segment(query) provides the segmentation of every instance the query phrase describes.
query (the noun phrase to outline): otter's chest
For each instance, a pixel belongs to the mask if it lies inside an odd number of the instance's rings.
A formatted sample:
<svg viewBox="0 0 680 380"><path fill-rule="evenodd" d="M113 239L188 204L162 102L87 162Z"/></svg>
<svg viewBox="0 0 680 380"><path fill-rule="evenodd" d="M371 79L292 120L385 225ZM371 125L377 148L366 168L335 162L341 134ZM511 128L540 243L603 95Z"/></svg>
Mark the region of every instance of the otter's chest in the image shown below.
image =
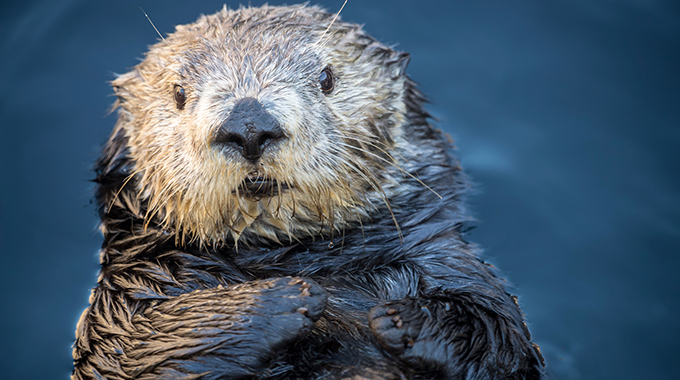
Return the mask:
<svg viewBox="0 0 680 380"><path fill-rule="evenodd" d="M299 246L286 249L268 251L244 252L235 257L233 264L249 276L249 280L288 276L309 278L323 286L328 294L327 312L325 316L342 321L348 321L356 318L360 324L364 324L367 312L382 300L400 299L407 296L416 297L420 275L420 270L417 264L397 252L401 246L391 247L387 245L381 247L349 246L329 248L327 243L303 247Z"/></svg>

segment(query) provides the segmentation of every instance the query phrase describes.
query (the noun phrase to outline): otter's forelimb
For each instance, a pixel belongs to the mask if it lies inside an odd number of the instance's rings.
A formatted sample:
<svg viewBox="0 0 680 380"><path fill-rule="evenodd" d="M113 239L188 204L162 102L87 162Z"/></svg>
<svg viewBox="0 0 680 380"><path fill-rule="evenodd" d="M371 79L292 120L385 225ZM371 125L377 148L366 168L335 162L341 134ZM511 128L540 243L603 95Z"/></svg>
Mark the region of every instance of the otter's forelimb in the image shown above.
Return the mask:
<svg viewBox="0 0 680 380"><path fill-rule="evenodd" d="M76 360L74 379L104 378L108 379L153 378L194 379L234 379L252 376L265 370L276 355L309 332L325 308L326 291L313 281L300 278L286 277L245 282L241 285L197 290L159 302L155 301L145 305L136 305L147 308L135 312L128 303L105 302L113 295L106 291L98 297L100 302L93 303L90 315L81 327L90 331L79 331L79 336L89 336L89 340L77 340L80 351L87 353Z"/></svg>
<svg viewBox="0 0 680 380"><path fill-rule="evenodd" d="M540 354L531 343L528 331L522 322L517 309L489 293L483 294L473 291L456 289L438 290L417 299L408 297L403 299L384 302L374 307L369 313L369 326L384 351L411 369L422 370L438 373L441 378L482 379L541 379L539 367ZM507 317L517 314L517 318Z"/></svg>

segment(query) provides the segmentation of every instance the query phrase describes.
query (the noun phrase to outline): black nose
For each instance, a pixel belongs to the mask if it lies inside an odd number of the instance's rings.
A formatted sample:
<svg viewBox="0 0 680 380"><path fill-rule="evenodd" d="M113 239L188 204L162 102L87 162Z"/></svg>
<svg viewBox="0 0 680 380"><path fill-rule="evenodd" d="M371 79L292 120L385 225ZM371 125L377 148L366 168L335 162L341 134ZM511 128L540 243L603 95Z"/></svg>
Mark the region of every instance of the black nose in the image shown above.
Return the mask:
<svg viewBox="0 0 680 380"><path fill-rule="evenodd" d="M237 101L231 113L227 119L219 128L216 132L214 143L222 145L230 146L240 152L243 157L252 162L256 162L261 156L266 147L275 142L285 137L278 121L267 112L259 101L253 98L244 98Z"/></svg>

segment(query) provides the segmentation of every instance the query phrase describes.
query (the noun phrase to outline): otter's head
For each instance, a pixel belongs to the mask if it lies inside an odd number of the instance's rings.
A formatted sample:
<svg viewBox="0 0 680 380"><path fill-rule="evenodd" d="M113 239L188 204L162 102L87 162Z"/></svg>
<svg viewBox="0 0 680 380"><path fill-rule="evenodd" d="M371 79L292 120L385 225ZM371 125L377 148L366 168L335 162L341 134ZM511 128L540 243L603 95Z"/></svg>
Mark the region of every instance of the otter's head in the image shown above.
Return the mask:
<svg viewBox="0 0 680 380"><path fill-rule="evenodd" d="M392 179L394 159L390 152L399 141L406 114L404 97L408 55L391 50L367 35L358 25L340 22L318 8L299 6L225 9L189 25L178 26L174 33L150 48L144 60L131 71L118 77L112 84L118 97L119 119L111 141L122 138L132 166L136 198L146 205L139 216L205 244L291 239L333 231L368 216L374 209L386 206Z"/></svg>

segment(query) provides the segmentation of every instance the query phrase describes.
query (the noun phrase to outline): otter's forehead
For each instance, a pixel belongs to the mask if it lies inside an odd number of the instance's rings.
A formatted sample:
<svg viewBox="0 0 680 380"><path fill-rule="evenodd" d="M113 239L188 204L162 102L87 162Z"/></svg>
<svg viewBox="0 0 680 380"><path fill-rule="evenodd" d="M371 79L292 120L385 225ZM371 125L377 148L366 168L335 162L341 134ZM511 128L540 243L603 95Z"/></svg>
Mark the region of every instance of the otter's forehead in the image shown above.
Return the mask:
<svg viewBox="0 0 680 380"><path fill-rule="evenodd" d="M285 80L282 76L316 70L323 59L318 56L324 47L323 37L332 20L332 16L316 7L285 7L241 8L237 10L230 10L225 7L218 13L202 17L192 24L178 26L175 33L149 51L149 58L164 62L166 67L185 77L202 81L210 81L215 76L235 79L250 73L256 79L267 82L268 77ZM338 32L338 28L346 29L349 24L338 23L330 33ZM300 78L289 78L294 81Z"/></svg>

